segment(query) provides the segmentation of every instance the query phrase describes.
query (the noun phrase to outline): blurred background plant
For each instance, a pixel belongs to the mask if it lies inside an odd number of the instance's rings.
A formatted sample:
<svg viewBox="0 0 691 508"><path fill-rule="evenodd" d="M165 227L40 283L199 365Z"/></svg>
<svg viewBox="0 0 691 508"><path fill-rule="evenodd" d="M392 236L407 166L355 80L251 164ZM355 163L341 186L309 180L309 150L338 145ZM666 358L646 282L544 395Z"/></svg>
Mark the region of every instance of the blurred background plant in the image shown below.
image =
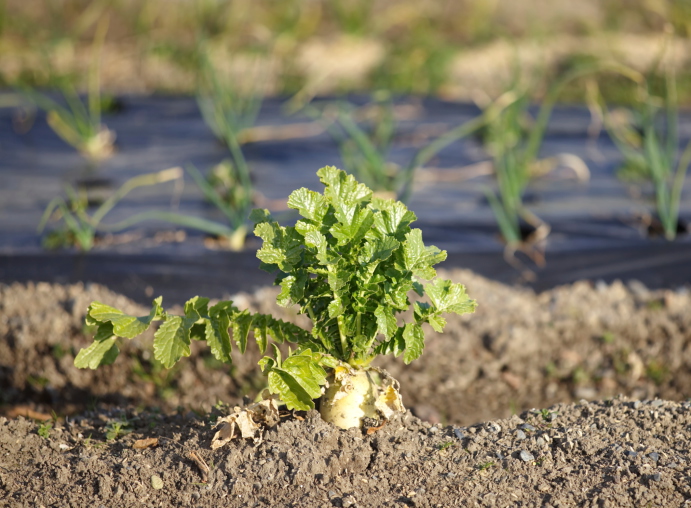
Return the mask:
<svg viewBox="0 0 691 508"><path fill-rule="evenodd" d="M485 188L485 194L507 247L507 258L512 258L517 249L525 251L539 264L545 262L537 245L549 235L550 227L524 205L524 194L531 181L560 167L571 168L578 181L587 181L590 175L587 165L581 158L571 154L560 154L540 159L539 155L548 122L557 99L567 84L577 78L596 72L600 67L588 67L569 72L550 87L538 109L535 118L531 114L531 91L535 85L534 81L522 79L521 70L516 67L514 77L503 96L508 105L490 118L480 133L483 145L491 158L497 189Z"/></svg>
<svg viewBox="0 0 691 508"><path fill-rule="evenodd" d="M25 85L21 86L22 93L29 102L46 112L48 124L57 135L80 152L91 163L96 164L112 155L114 149L115 133L102 124L101 116L104 106L101 94L100 65L100 54L108 29L108 18L102 18L97 28L92 47L91 63L89 69L86 101L82 100L73 84L67 77L57 78L55 83L62 96L63 104L47 95Z"/></svg>
<svg viewBox="0 0 691 508"><path fill-rule="evenodd" d="M661 234L668 240L674 240L678 233L685 231L686 226L679 221L679 210L686 173L691 162L691 141L680 153L680 140L678 132L678 99L677 86L673 71L669 69L666 73L662 90L655 90L654 81L649 78L640 82L639 101L633 109L618 109L610 110L601 98L597 102L604 125L611 138L622 154L623 160L617 175L624 181L651 188L655 203L656 217L648 220L648 231L650 235Z"/></svg>
<svg viewBox="0 0 691 508"><path fill-rule="evenodd" d="M43 241L44 247L51 249L75 247L82 251L88 252L93 248L98 230L113 229L104 226L102 222L105 217L128 193L137 188L181 179L183 174L181 168L171 168L162 171L136 176L128 180L107 199L91 211L92 207L85 189L76 189L68 184L65 188L66 197L58 196L51 200L44 212L38 227L38 232L42 233L50 221L61 223L60 227L53 229L44 236Z"/></svg>
<svg viewBox="0 0 691 508"><path fill-rule="evenodd" d="M457 2L398 0L347 1L342 0L286 1L278 3L270 0L194 0L170 2L162 0L4 0L0 5L0 86L54 86L56 76L71 76L76 89L83 89L82 71L93 36L101 19L108 18L111 27L103 49L103 81L111 92L194 92L197 85L199 39L225 51L212 56L215 65L257 54L265 77L262 84L268 94L293 94L307 86L312 93L321 95L380 89L395 93L432 94L469 101L479 91L498 97L516 53L523 67L542 66L550 77L560 73L579 60L614 56L642 71L649 65L659 35L669 23L676 33L672 44L679 48L674 63L680 83L691 83L690 59L691 11L688 0L584 0L577 2L533 0L511 1L461 0ZM635 98L635 85L606 75L600 87L607 101L626 102ZM582 86L565 89L563 99L584 100ZM691 87L679 87L682 104L691 99Z"/></svg>

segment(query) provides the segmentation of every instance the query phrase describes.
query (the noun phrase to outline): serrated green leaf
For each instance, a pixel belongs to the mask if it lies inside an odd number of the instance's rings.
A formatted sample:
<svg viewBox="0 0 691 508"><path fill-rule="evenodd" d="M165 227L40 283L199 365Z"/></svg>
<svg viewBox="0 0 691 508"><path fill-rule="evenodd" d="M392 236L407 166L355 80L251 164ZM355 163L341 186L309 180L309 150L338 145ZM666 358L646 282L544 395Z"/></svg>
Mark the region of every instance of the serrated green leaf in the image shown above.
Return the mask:
<svg viewBox="0 0 691 508"><path fill-rule="evenodd" d="M406 236L406 240L405 247L403 251L404 263L405 268L417 276L429 280L436 276L436 272L432 266L446 259L446 252L440 250L434 246L425 246L422 240L422 233L420 229L412 229Z"/></svg>
<svg viewBox="0 0 691 508"><path fill-rule="evenodd" d="M268 209L253 209L250 213L249 219L256 224L267 222L273 222L273 219Z"/></svg>
<svg viewBox="0 0 691 508"><path fill-rule="evenodd" d="M348 212L348 215L340 216L337 212L336 217L340 222L331 227L330 231L334 237L338 240L338 245L344 245L347 243L356 243L360 241L370 229L374 220L372 212L368 209L359 209L353 208L352 213Z"/></svg>
<svg viewBox="0 0 691 508"><path fill-rule="evenodd" d="M319 193L304 188L300 188L290 194L287 204L288 207L299 211L300 215L317 223L321 223L328 208L328 204L325 198Z"/></svg>
<svg viewBox="0 0 691 508"><path fill-rule="evenodd" d="M406 345L403 336L404 327L399 327L396 331L395 335L389 340L380 342L374 350L373 353L376 355L381 355L392 354L397 358L405 349Z"/></svg>
<svg viewBox="0 0 691 508"><path fill-rule="evenodd" d="M437 333L442 333L446 325L446 320L443 316L433 315L428 318L428 322Z"/></svg>
<svg viewBox="0 0 691 508"><path fill-rule="evenodd" d="M241 353L244 353L246 350L249 332L253 321L253 317L246 309L245 311L239 312L232 315L231 323L233 332L233 337Z"/></svg>
<svg viewBox="0 0 691 508"><path fill-rule="evenodd" d="M182 317L178 316L170 316L159 328L154 336L154 356L158 360L167 368L171 368L181 357L190 355L190 343L189 328Z"/></svg>
<svg viewBox="0 0 691 508"><path fill-rule="evenodd" d="M424 333L422 329L419 325L412 323L407 323L403 331L403 338L405 342L404 363L408 364L421 356L424 346Z"/></svg>
<svg viewBox="0 0 691 508"><path fill-rule="evenodd" d="M452 312L458 314L473 313L476 307L476 302L467 296L465 288L462 284L454 283L448 280L437 279L425 286L425 291L438 312Z"/></svg>
<svg viewBox="0 0 691 508"><path fill-rule="evenodd" d="M414 213L408 209L402 202L389 199L383 199L374 197L372 201L371 207L379 211L375 216L374 226L382 235L389 236L393 235L401 239L409 230L408 226L417 219Z"/></svg>
<svg viewBox="0 0 691 508"><path fill-rule="evenodd" d="M196 296L186 302L184 307L185 317L188 319L195 321L200 319L202 315L206 315L208 312L208 306L209 298Z"/></svg>
<svg viewBox="0 0 691 508"><path fill-rule="evenodd" d="M139 317L128 315L117 309L96 301L89 306L87 313L89 317L88 323L92 324L108 322L112 322L114 334L120 337L131 339L144 332L155 318L162 312L161 305L162 298L160 297L153 301L152 308L148 316Z"/></svg>
<svg viewBox="0 0 691 508"><path fill-rule="evenodd" d="M264 354L267 348L268 344L268 333L267 316L263 315L254 315L252 322L252 326L255 339L259 347L260 352Z"/></svg>
<svg viewBox="0 0 691 508"><path fill-rule="evenodd" d="M389 307L379 305L375 311L377 322L378 331L387 339L391 338L395 334L397 327L397 321L395 315Z"/></svg>
<svg viewBox="0 0 691 508"><path fill-rule="evenodd" d="M230 322L230 317L228 313L231 309L230 302L220 302L209 310L209 318L205 320L205 338L215 358L220 361L228 364L232 364L232 349L229 332Z"/></svg>
<svg viewBox="0 0 691 508"><path fill-rule="evenodd" d="M342 302L340 298L336 297L329 303L328 308L328 313L330 318L335 318L343 314L344 308Z"/></svg>
<svg viewBox="0 0 691 508"><path fill-rule="evenodd" d="M281 368L292 375L295 380L299 383L312 399L317 398L321 396L321 386L326 383L326 373L322 367L317 363L313 359L310 354L303 354L299 355L294 355L287 358L281 363Z"/></svg>
<svg viewBox="0 0 691 508"><path fill-rule="evenodd" d="M289 372L274 368L268 374L268 383L270 392L278 395L289 410L310 410L314 408L314 402L307 392Z"/></svg>
<svg viewBox="0 0 691 508"><path fill-rule="evenodd" d="M119 350L116 344L117 337L112 334L112 323L103 323L99 328L92 344L85 348L81 349L75 358L74 363L77 368L86 368L95 369L102 365L112 364L119 354Z"/></svg>
<svg viewBox="0 0 691 508"><path fill-rule="evenodd" d="M321 181L326 187L323 195L328 198L332 205L338 204L351 205L365 201L371 197L372 191L365 185L358 182L352 175L348 175L343 171L331 166L320 168L317 173Z"/></svg>

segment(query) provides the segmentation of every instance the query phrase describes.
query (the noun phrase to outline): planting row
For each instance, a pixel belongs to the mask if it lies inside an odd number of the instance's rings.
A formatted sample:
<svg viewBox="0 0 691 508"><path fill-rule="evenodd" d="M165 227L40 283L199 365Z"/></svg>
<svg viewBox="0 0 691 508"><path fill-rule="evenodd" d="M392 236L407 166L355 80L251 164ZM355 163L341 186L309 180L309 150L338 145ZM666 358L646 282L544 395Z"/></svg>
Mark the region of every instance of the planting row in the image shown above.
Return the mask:
<svg viewBox="0 0 691 508"><path fill-rule="evenodd" d="M219 238L229 249L242 249L247 233L247 221L252 208L262 203L253 183L253 169L245 154L248 143L279 139L299 139L327 132L338 147L343 168L383 197L395 197L407 203L413 193L416 172L435 158L443 149L470 135L482 143L496 185L482 188L509 253L521 249L539 259L539 246L549 233L549 225L535 214L524 201L530 183L558 168L570 168L579 180L587 180L590 174L586 163L576 155L563 153L540 159L541 147L554 105L564 88L580 82L588 91L591 120L590 130L605 129L624 158L617 175L621 180L643 182L642 188L651 190L655 203L649 230L673 240L686 226L678 219L686 172L691 158L691 143L682 149L679 144L676 80L668 72L663 93L653 93L648 78L627 67L615 65L595 65L569 73L553 84L536 110L530 106L531 83L517 77L501 96L484 104L480 114L452 128L432 133L404 164L391 158L392 146L401 133L397 126L406 113L387 93L376 93L371 102L358 106L345 101L304 100L296 96L282 107L285 115L298 112L311 121L270 126L255 125L262 103L261 89L243 90L222 79L210 61L206 61L200 78L197 104L207 126L227 148L227 156L205 173L190 165L133 177L100 202L90 197L87 186L66 187L65 196L56 196L47 207L38 227L40 232L48 228L43 244L50 248L75 246L84 251L92 249L97 232L119 231L145 221L158 220L201 231ZM64 91L60 100L27 88L23 92L30 103L45 110L50 128L81 153L95 173L102 162L112 155L116 134L102 123L103 100L100 91L98 67L92 68L90 93L83 99L74 91ZM112 224L103 220L125 195L137 188L182 179L187 172L206 199L221 212L219 221L173 211L151 210L138 213ZM597 89L597 76L610 73L637 84L640 101L635 109L612 109L605 104Z"/></svg>

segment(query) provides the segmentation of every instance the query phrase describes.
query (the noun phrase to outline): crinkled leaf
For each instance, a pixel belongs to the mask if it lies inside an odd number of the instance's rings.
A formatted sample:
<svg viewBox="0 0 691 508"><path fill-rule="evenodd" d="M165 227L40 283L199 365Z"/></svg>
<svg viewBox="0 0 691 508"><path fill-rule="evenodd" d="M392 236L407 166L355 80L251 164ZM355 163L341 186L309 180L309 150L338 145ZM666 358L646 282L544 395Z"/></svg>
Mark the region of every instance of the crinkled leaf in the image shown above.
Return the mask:
<svg viewBox="0 0 691 508"><path fill-rule="evenodd" d="M352 175L348 175L343 171L332 166L328 166L320 169L317 173L322 183L326 186L324 194L335 208L337 204L346 205L346 206L359 203L367 199L372 195L372 191L366 186L358 182Z"/></svg>
<svg viewBox="0 0 691 508"><path fill-rule="evenodd" d="M424 346L424 333L422 329L419 325L412 323L407 323L403 331L403 338L405 342L404 363L408 364L419 357L422 354Z"/></svg>
<svg viewBox="0 0 691 508"><path fill-rule="evenodd" d="M229 314L232 310L232 302L223 301L213 306L209 310L209 319L205 320L205 337L208 344L214 357L220 361L230 364L232 361L231 355L232 351L230 336L228 330L230 326L230 318Z"/></svg>
<svg viewBox="0 0 691 508"><path fill-rule="evenodd" d="M446 259L446 252L440 250L434 246L425 246L422 240L422 233L420 229L412 229L406 236L406 240L405 247L403 252L405 268L410 271L415 275L428 280L436 277L436 272L432 266Z"/></svg>
<svg viewBox="0 0 691 508"><path fill-rule="evenodd" d="M359 209L353 208L352 213L347 216L340 216L337 212L336 217L340 221L329 230L338 241L338 245L344 245L349 242L356 243L360 241L370 229L373 223L374 219L372 212L368 209Z"/></svg>
<svg viewBox="0 0 691 508"><path fill-rule="evenodd" d="M149 326L154 319L162 313L161 304L162 296L153 301L152 308L149 315L140 317L128 315L121 311L97 301L92 303L89 307L87 313L87 324L96 324L110 321L113 325L113 331L115 335L126 338L131 339L144 332Z"/></svg>
<svg viewBox="0 0 691 508"><path fill-rule="evenodd" d="M433 315L428 318L429 323L436 332L442 333L446 324L446 320L443 316Z"/></svg>
<svg viewBox="0 0 691 508"><path fill-rule="evenodd" d="M243 355L246 350L248 337L251 325L252 325L253 317L247 310L234 314L231 321L233 333L233 337L240 351Z"/></svg>
<svg viewBox="0 0 691 508"><path fill-rule="evenodd" d="M399 327L393 337L387 341L383 341L379 343L373 352L376 355L381 355L392 354L397 358L405 349L406 345L403 336L403 332L404 328Z"/></svg>
<svg viewBox="0 0 691 508"><path fill-rule="evenodd" d="M265 264L278 266L283 272L290 272L293 268L300 260L302 249L302 243L300 235L296 232L294 228L284 228L274 222L265 222L258 224L255 228L254 233L265 241L257 253L257 257Z"/></svg>
<svg viewBox="0 0 691 508"><path fill-rule="evenodd" d="M381 212L376 214L374 224L377 230L384 235L392 235L401 238L407 232L409 224L415 221L417 218L413 212L407 209L406 205L398 201L381 199L379 198L373 198L371 206Z"/></svg>
<svg viewBox="0 0 691 508"><path fill-rule="evenodd" d="M325 198L319 193L304 188L300 188L290 194L287 204L288 207L299 211L300 215L317 223L321 223L328 208L328 204Z"/></svg>
<svg viewBox="0 0 691 508"><path fill-rule="evenodd" d="M268 381L269 389L272 393L277 394L286 405L289 410L310 410L314 408L314 402L309 394L293 376L292 374L283 370L274 367L268 374Z"/></svg>
<svg viewBox="0 0 691 508"><path fill-rule="evenodd" d="M190 326L181 316L169 316L167 320L160 326L154 336L154 356L158 360L167 368L171 368L181 357L190 355L190 341L189 330Z"/></svg>
<svg viewBox="0 0 691 508"><path fill-rule="evenodd" d="M107 322L100 325L94 338L94 342L89 346L80 350L74 361L75 366L79 368L86 368L95 369L101 365L112 364L119 354L119 350L116 344L117 338L113 333L113 328L112 323Z"/></svg>
<svg viewBox="0 0 691 508"><path fill-rule="evenodd" d="M458 314L473 313L476 307L476 302L468 297L466 293L465 287L461 284L442 279L437 279L426 285L425 290L435 308L439 312L452 312Z"/></svg>
<svg viewBox="0 0 691 508"><path fill-rule="evenodd" d="M397 323L396 318L391 309L388 307L381 305L377 307L374 314L376 315L378 331L388 339L395 334L397 327Z"/></svg>

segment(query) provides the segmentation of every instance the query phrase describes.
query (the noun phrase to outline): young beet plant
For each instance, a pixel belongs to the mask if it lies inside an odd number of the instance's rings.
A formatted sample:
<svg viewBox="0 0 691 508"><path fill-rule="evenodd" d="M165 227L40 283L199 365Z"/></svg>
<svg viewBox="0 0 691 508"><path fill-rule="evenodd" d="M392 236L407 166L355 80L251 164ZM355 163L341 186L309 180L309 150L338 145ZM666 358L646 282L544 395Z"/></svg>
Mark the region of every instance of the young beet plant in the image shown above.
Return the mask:
<svg viewBox="0 0 691 508"><path fill-rule="evenodd" d="M90 305L86 324L98 326L93 344L78 353L74 365L84 369L112 363L119 353L118 341L139 336L155 321L163 322L154 335L154 356L168 369L189 352L191 340L205 340L218 360L231 364L231 342L244 354L251 331L263 355L271 343L273 355L263 357L259 364L267 376L269 391L279 396L288 409L307 410L315 407L313 400L319 398L322 417L342 428L361 427L363 418L386 418L403 409L395 380L370 364L378 355L402 355L406 365L423 354L425 322L441 334L446 324L444 313L462 314L475 311L476 303L467 296L464 285L438 278L433 266L446 258L446 252L423 244L421 230L409 227L417 217L400 202L374 197L370 189L335 167L324 167L317 173L325 187L323 194L302 188L292 192L287 203L303 217L292 227L283 227L274 221L267 210L254 210L255 232L264 242L257 254L262 269L277 273L275 284L282 288L276 300L280 306L298 305L300 313L309 316L312 323L311 331L266 315L237 310L231 301L222 301L210 307L208 298L194 297L185 304L184 315L172 315L163 310L159 296L146 317L131 316L97 301ZM276 345L285 342L295 344L284 358ZM428 297L429 302L409 301L411 292ZM397 315L412 309L412 321L405 323Z"/></svg>

